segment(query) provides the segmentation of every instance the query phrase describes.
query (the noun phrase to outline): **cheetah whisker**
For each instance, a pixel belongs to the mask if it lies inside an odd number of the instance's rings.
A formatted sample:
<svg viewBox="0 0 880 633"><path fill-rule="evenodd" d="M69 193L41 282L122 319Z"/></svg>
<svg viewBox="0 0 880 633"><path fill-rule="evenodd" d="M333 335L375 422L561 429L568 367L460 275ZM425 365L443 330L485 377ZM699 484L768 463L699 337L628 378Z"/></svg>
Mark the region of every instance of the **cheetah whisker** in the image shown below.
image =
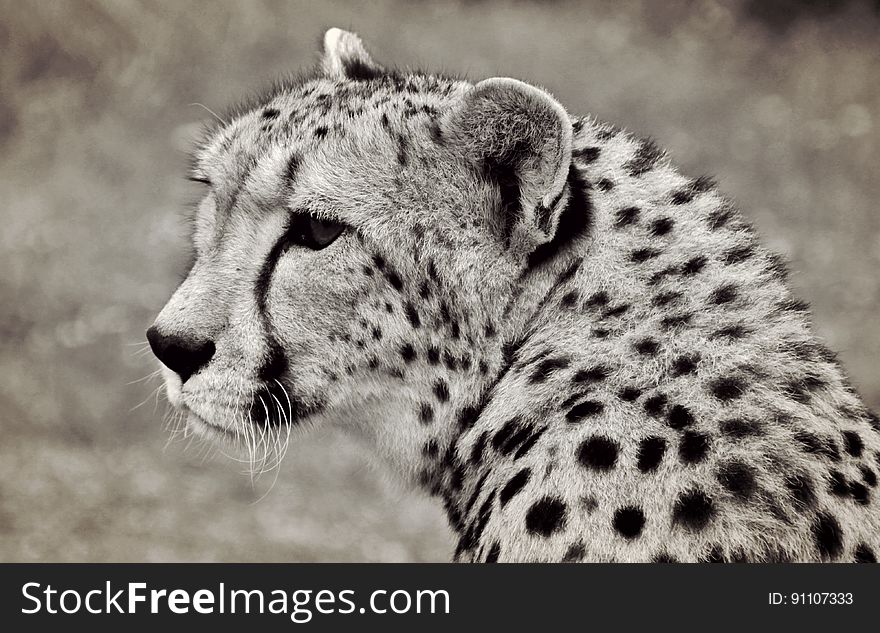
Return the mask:
<svg viewBox="0 0 880 633"><path fill-rule="evenodd" d="M202 103L194 102L194 103L187 104L191 107L201 107L215 118L224 125L228 125L228 123L212 110Z"/></svg>

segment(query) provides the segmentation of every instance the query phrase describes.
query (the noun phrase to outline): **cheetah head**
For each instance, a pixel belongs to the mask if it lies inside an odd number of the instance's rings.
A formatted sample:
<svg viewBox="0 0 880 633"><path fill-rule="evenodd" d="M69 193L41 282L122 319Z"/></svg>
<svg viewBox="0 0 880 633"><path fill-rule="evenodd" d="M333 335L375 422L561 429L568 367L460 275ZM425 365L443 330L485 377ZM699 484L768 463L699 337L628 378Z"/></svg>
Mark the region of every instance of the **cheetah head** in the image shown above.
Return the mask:
<svg viewBox="0 0 880 633"><path fill-rule="evenodd" d="M512 79L489 79L476 84L432 75L386 70L370 59L358 36L332 28L325 34L322 64L312 75L279 85L254 106L243 108L206 134L194 155L192 177L206 187L194 221L194 265L146 334L162 366L168 398L195 433L253 447L276 447L290 429L307 424L336 424L372 441L384 456L404 469L415 470L425 445L455 431L454 419L483 384L489 384L502 362L502 345L524 327L534 282L553 276L546 263L558 249L562 211L574 194L570 175L572 124L564 109L545 91Z"/></svg>

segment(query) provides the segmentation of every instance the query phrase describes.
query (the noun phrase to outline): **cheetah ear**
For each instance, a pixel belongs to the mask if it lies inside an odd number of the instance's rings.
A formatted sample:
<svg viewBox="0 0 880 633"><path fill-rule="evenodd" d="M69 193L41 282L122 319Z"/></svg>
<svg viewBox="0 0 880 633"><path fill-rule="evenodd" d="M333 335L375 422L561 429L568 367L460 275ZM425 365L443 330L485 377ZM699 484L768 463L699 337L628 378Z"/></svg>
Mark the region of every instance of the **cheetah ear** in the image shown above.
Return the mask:
<svg viewBox="0 0 880 633"><path fill-rule="evenodd" d="M571 160L572 128L570 119L563 107L546 91L511 78L492 78L480 82L465 96L462 104L451 112L441 123L439 131L443 142L454 145L498 184L501 198L501 217L493 218L493 223L499 226L508 247L524 254L532 253L537 247L552 240L567 198L567 181Z"/></svg>
<svg viewBox="0 0 880 633"><path fill-rule="evenodd" d="M365 49L361 40L356 34L336 28L329 28L324 35L324 51L322 66L325 74L330 78L339 79L366 80L382 76L385 70L373 61Z"/></svg>

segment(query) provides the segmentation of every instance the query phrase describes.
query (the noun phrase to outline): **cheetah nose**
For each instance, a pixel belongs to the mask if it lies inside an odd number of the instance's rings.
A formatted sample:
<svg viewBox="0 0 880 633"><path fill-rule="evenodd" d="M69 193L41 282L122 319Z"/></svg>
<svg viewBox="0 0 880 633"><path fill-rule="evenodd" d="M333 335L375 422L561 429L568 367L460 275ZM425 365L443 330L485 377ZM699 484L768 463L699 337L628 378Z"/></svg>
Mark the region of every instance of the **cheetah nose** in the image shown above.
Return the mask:
<svg viewBox="0 0 880 633"><path fill-rule="evenodd" d="M215 345L212 340L183 336L162 334L157 326L153 325L147 331L146 336L154 354L164 365L179 375L181 381L185 383L191 376L207 364L215 354Z"/></svg>

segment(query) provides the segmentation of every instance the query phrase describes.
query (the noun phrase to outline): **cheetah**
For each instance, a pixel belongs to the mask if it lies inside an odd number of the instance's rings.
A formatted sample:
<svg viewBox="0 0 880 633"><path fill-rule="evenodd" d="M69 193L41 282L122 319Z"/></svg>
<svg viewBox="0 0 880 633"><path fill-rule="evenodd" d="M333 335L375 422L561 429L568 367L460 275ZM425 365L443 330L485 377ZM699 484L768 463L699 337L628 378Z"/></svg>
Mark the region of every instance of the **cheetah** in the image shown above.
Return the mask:
<svg viewBox="0 0 880 633"><path fill-rule="evenodd" d="M276 448L293 429L332 424L367 441L382 462L441 502L458 539L453 560L465 562L874 562L880 539L877 473L880 466L880 419L865 406L833 354L810 331L808 307L788 290L785 262L759 244L755 233L709 177L684 177L654 143L589 117L571 116L547 90L505 77L480 81L384 68L370 57L357 35L332 28L325 35L322 61L313 72L284 82L208 130L194 153L191 178L205 185L194 222L195 263L146 334L162 368L168 397L195 433L229 444Z"/></svg>

